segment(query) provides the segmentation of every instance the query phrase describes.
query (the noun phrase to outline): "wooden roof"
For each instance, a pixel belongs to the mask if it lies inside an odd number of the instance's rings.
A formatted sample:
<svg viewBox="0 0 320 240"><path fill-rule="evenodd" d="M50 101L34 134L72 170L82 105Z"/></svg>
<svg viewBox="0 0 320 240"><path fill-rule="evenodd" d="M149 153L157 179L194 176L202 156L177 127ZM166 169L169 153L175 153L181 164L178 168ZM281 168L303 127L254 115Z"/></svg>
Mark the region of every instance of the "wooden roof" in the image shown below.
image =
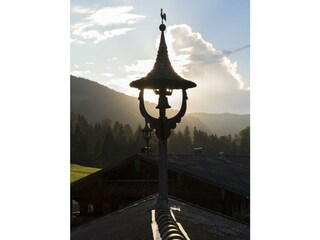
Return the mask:
<svg viewBox="0 0 320 240"><path fill-rule="evenodd" d="M203 155L186 155L172 154L168 156L168 169L172 171L178 172L202 181L209 183L226 190L248 197L250 196L250 172L249 168L240 167L226 160L217 158L213 158ZM90 175L71 184L71 188L75 188L83 183L107 173L110 169L118 168L137 159L157 165L158 163L158 156L154 155L136 154L122 161L114 163L109 163L105 168Z"/></svg>

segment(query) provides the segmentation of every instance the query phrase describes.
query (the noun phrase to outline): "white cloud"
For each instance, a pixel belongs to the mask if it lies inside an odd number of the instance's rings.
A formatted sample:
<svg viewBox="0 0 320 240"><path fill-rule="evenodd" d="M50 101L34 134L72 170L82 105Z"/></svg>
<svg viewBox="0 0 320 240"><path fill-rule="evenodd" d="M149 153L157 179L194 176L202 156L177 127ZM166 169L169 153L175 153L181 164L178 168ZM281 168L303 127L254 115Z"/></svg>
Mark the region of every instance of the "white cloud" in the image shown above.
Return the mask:
<svg viewBox="0 0 320 240"><path fill-rule="evenodd" d="M237 62L233 62L221 51L213 47L211 43L205 41L199 33L192 32L192 30L188 25L182 24L184 25L176 25L168 27L167 39L168 51L173 51L174 58L178 58L182 56L190 62L183 62L182 65L185 71L179 72L183 75L191 77L197 77L203 79L217 75L220 76L214 80L217 84L220 82L224 85L229 84L228 89L236 87L241 90L245 90L244 84L241 77L237 72ZM225 77L229 75L228 81Z"/></svg>
<svg viewBox="0 0 320 240"><path fill-rule="evenodd" d="M245 89L244 86L244 82L242 81L242 77L237 72L237 62L232 63L231 60L226 57L223 57L223 59L222 63L227 69L227 70L233 77L238 83L238 88L241 89Z"/></svg>
<svg viewBox="0 0 320 240"><path fill-rule="evenodd" d="M119 29L115 29L110 31L106 31L105 30L104 35L108 37L107 38L116 36L124 34L130 31L135 30L135 28L117 28Z"/></svg>
<svg viewBox="0 0 320 240"><path fill-rule="evenodd" d="M189 79L197 83L197 87L188 91L190 97L189 106L189 111L228 112L249 112L250 94L249 88L245 87L241 76L237 71L237 62L232 62L222 51L217 49L210 43L204 40L200 34L195 32L186 24L170 26L167 28L166 39L168 47L168 52L170 52L173 59L177 59L178 63L171 62L176 71L187 79ZM180 65L180 69L175 67L174 64ZM178 106L176 103L174 106Z"/></svg>
<svg viewBox="0 0 320 240"><path fill-rule="evenodd" d="M85 14L92 13L93 11L93 10L89 8L85 8L80 6L76 6L72 8L71 11L73 13L81 14Z"/></svg>
<svg viewBox="0 0 320 240"><path fill-rule="evenodd" d="M82 41L77 39L70 38L70 44L80 45L86 43Z"/></svg>
<svg viewBox="0 0 320 240"><path fill-rule="evenodd" d="M101 26L107 26L121 24L131 24L135 23L144 18L145 18L145 16L134 14L128 13L133 10L133 6L121 6L119 7L105 7L97 10L97 11L87 18L89 21Z"/></svg>
<svg viewBox="0 0 320 240"><path fill-rule="evenodd" d="M72 24L71 28L71 32L74 37L79 37L85 40L93 40L93 43L98 43L105 40L116 36L123 35L130 31L134 30L135 28L123 27L107 30L104 28L121 24L130 25L135 23L139 21L145 17L145 16L129 13L133 10L133 6L121 6L119 7L106 7L98 9L93 9L78 7L74 7L72 10L73 13L79 13L87 16L81 21Z"/></svg>
<svg viewBox="0 0 320 240"><path fill-rule="evenodd" d="M102 34L96 30L90 30L86 31L83 31L78 34L80 36L85 39L95 39L97 40L94 40L99 42L99 40L104 38L104 34Z"/></svg>
<svg viewBox="0 0 320 240"><path fill-rule="evenodd" d="M80 36L84 39L94 39L94 42L92 43L96 44L102 41L112 37L121 35L125 34L130 31L134 30L136 28L118 28L120 29L115 29L108 31L101 32L97 30L90 30L79 32L79 34L74 34Z"/></svg>
<svg viewBox="0 0 320 240"><path fill-rule="evenodd" d="M81 35L81 33L85 31L87 28L95 26L94 25L94 24L86 22L78 22L72 25L71 26L71 30L73 35Z"/></svg>

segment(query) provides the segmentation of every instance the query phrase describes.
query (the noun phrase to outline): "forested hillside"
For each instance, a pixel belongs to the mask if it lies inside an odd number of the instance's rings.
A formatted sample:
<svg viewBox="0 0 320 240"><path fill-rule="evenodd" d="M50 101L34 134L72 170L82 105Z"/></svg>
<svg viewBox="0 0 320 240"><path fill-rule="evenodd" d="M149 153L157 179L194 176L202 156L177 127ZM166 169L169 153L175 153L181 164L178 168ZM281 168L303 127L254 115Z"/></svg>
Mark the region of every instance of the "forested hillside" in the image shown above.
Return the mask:
<svg viewBox="0 0 320 240"><path fill-rule="evenodd" d="M141 126L135 128L128 124L124 124L121 122L108 119L95 123L89 123L85 117L75 113L71 113L71 163L86 166L103 168L108 161L117 161L122 160L136 153L140 153L145 144L141 131ZM250 155L250 128L248 127L242 130L237 134L233 136L231 134L224 136L218 136L214 134L209 134L199 129L195 128L191 129L187 126L183 131L178 130L173 131L168 141L168 153L184 154L193 153L193 148L198 147L204 148L203 153L208 155L215 156L222 152L226 154L245 155ZM158 144L154 133L150 142L151 149L153 153L157 153L158 149Z"/></svg>

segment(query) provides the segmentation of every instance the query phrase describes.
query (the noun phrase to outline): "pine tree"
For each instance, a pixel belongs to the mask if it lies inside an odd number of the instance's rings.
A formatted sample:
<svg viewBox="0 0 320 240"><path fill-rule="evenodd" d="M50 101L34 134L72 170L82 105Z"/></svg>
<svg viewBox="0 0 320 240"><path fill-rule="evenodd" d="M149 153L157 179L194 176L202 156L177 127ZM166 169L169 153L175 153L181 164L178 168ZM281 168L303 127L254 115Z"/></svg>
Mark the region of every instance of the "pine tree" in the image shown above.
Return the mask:
<svg viewBox="0 0 320 240"><path fill-rule="evenodd" d="M248 127L244 129L238 134L240 135L240 139L239 154L242 155L249 156L250 154L250 127Z"/></svg>
<svg viewBox="0 0 320 240"><path fill-rule="evenodd" d="M111 128L108 128L106 133L104 139L102 146L102 154L103 162L105 163L108 161L112 161L115 154L114 150L115 144L113 134L111 130Z"/></svg>

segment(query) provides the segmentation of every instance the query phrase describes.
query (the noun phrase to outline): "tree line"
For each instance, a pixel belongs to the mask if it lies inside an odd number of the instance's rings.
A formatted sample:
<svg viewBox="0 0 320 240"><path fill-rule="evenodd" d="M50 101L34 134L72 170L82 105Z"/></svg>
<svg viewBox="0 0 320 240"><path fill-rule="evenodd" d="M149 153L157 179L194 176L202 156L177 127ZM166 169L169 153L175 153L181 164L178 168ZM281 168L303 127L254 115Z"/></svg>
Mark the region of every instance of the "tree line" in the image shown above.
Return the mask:
<svg viewBox="0 0 320 240"><path fill-rule="evenodd" d="M117 161L122 160L136 153L139 153L146 144L141 131L142 127L139 125L137 129L133 130L129 124L124 124L118 121L112 122L109 118L98 123L90 124L85 117L72 112L71 115L71 123L70 127L71 133L71 163L94 167L104 167L108 161ZM234 136L229 135L225 136L218 136L214 134L210 135L203 131L194 128L192 133L187 126L183 131L172 131L168 141L168 153L185 154L193 154L194 148L203 147L203 153L211 156L215 156L222 152L226 154L239 155L250 155L250 127L244 129L238 134ZM149 142L153 153L157 153L158 149L158 142L154 132Z"/></svg>

